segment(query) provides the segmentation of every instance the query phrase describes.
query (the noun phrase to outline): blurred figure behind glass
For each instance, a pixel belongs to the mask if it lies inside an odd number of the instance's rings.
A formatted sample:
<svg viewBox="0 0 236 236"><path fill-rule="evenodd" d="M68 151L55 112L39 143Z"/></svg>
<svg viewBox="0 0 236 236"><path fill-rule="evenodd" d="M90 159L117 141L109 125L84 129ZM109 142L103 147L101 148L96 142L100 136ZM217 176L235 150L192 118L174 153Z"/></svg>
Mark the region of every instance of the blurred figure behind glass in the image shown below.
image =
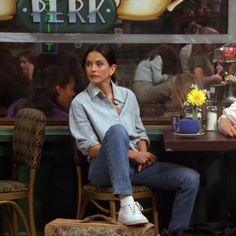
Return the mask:
<svg viewBox="0 0 236 236"><path fill-rule="evenodd" d="M208 89L214 84L220 84L223 79L221 75L221 70L218 70L215 74L215 69L212 60L213 52L217 45L208 43L210 44L188 44L183 47L180 51L180 57L182 68L184 72L192 72L202 84L204 88ZM188 32L194 34L218 34L219 32L215 29L211 27L205 26L204 27L199 24L195 22L191 22L189 26Z"/></svg>
<svg viewBox="0 0 236 236"><path fill-rule="evenodd" d="M154 102L160 103L164 103L169 100L170 96L170 83L172 76L181 73L181 66L178 54L175 49L169 45L161 44L155 49L148 53L144 58L138 65L135 72L134 77L132 88L139 102L143 103Z"/></svg>
<svg viewBox="0 0 236 236"><path fill-rule="evenodd" d="M36 56L30 51L22 51L18 56L18 62L20 71L25 79L32 80L33 80L34 75L36 67Z"/></svg>
<svg viewBox="0 0 236 236"><path fill-rule="evenodd" d="M47 117L56 117L67 118L70 104L75 94L76 80L73 74L64 67L60 65L53 65L46 68L41 71L37 72L30 95L26 98L22 98L18 100L10 106L7 112L7 117L15 117L19 110L25 107L30 107L39 109L43 111Z"/></svg>

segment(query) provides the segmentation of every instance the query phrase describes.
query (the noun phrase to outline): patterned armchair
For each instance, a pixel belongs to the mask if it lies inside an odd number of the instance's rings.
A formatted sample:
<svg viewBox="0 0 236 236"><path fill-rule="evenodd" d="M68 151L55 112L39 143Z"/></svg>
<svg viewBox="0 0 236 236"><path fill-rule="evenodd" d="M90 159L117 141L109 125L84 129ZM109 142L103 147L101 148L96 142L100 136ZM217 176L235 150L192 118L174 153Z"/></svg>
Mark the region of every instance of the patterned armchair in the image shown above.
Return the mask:
<svg viewBox="0 0 236 236"><path fill-rule="evenodd" d="M44 140L46 124L46 117L43 112L36 109L26 108L19 111L16 117L12 148L12 178L9 180L0 180L0 205L4 206L4 209L9 210L8 204L13 209L12 214L7 215L13 217L8 217L10 225L10 232L13 236L18 235L18 229L16 217L16 211L24 223L26 231L28 235L36 236L35 218L34 211L34 189L37 170L40 164L43 144ZM22 165L27 166L29 170L29 176L27 184L19 179L19 169ZM28 214L29 224L21 209L16 201L22 199L27 199L28 207Z"/></svg>

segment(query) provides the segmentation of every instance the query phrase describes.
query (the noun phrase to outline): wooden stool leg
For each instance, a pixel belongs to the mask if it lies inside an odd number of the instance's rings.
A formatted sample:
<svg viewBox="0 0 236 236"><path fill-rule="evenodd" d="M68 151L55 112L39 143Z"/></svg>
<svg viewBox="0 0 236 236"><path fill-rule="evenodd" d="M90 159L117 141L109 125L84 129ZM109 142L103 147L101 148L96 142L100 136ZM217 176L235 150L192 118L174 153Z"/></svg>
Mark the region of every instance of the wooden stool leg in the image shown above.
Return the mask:
<svg viewBox="0 0 236 236"><path fill-rule="evenodd" d="M110 214L113 219L117 220L116 206L115 201L109 201L110 209Z"/></svg>
<svg viewBox="0 0 236 236"><path fill-rule="evenodd" d="M155 226L155 232L156 236L158 235L159 231L158 217L157 206L156 199L154 196L152 199L152 204L153 208L152 212L153 210L153 222Z"/></svg>

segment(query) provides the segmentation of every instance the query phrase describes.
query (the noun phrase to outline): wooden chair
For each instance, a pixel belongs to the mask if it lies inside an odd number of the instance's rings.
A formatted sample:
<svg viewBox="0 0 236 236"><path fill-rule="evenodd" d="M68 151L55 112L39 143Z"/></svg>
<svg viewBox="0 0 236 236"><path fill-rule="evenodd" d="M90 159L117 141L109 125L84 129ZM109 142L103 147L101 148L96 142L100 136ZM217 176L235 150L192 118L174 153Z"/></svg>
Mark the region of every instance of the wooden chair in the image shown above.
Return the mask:
<svg viewBox="0 0 236 236"><path fill-rule="evenodd" d="M25 224L27 234L32 236L36 236L35 218L34 209L34 194L35 182L37 170L40 164L43 144L44 140L46 124L46 118L43 112L36 109L26 108L19 111L16 117L15 122L15 126L13 138L12 151L12 175L11 179L7 180L0 180L0 201L8 201L4 203L9 205L18 212L20 217ZM27 229L28 222L25 217L23 213L20 209L18 204L11 203L21 199L27 199L28 211L28 216L30 231L30 235ZM29 175L27 183L20 180L19 175L19 169L23 166L27 166L29 170ZM13 218L13 224L10 225L10 231L13 231L14 236L18 234L18 228L16 216L14 209L11 214Z"/></svg>
<svg viewBox="0 0 236 236"><path fill-rule="evenodd" d="M88 182L87 176L88 168L87 157L82 154L77 148L74 143L74 159L76 167L77 174L78 190L78 197L77 214L76 219L82 219L85 212L86 207L90 201L94 205L102 212L110 216L117 221L117 205L119 202L119 198L115 197L112 192L112 187L97 187L92 184ZM151 200L151 206L144 208L144 213L152 211L152 216L156 229L156 235L158 232L158 220L157 205L155 196L151 189L145 186L133 186L133 196L135 200L142 200L147 199ZM103 206L104 201L110 202L108 207Z"/></svg>

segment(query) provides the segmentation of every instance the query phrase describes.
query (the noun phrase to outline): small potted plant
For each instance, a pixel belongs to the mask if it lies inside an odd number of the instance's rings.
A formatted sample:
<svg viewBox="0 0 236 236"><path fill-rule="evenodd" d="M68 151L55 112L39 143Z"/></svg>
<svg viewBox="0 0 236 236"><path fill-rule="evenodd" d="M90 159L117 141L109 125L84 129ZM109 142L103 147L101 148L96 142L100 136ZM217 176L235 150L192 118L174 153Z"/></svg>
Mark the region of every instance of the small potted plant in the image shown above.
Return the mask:
<svg viewBox="0 0 236 236"><path fill-rule="evenodd" d="M193 84L192 86L191 84L191 90L187 95L187 96L185 104L185 115L184 119L180 120L179 123L179 132L182 133L194 134L199 132L201 127L201 109L204 104L205 104L206 100L206 91L201 89L199 89L197 85Z"/></svg>

